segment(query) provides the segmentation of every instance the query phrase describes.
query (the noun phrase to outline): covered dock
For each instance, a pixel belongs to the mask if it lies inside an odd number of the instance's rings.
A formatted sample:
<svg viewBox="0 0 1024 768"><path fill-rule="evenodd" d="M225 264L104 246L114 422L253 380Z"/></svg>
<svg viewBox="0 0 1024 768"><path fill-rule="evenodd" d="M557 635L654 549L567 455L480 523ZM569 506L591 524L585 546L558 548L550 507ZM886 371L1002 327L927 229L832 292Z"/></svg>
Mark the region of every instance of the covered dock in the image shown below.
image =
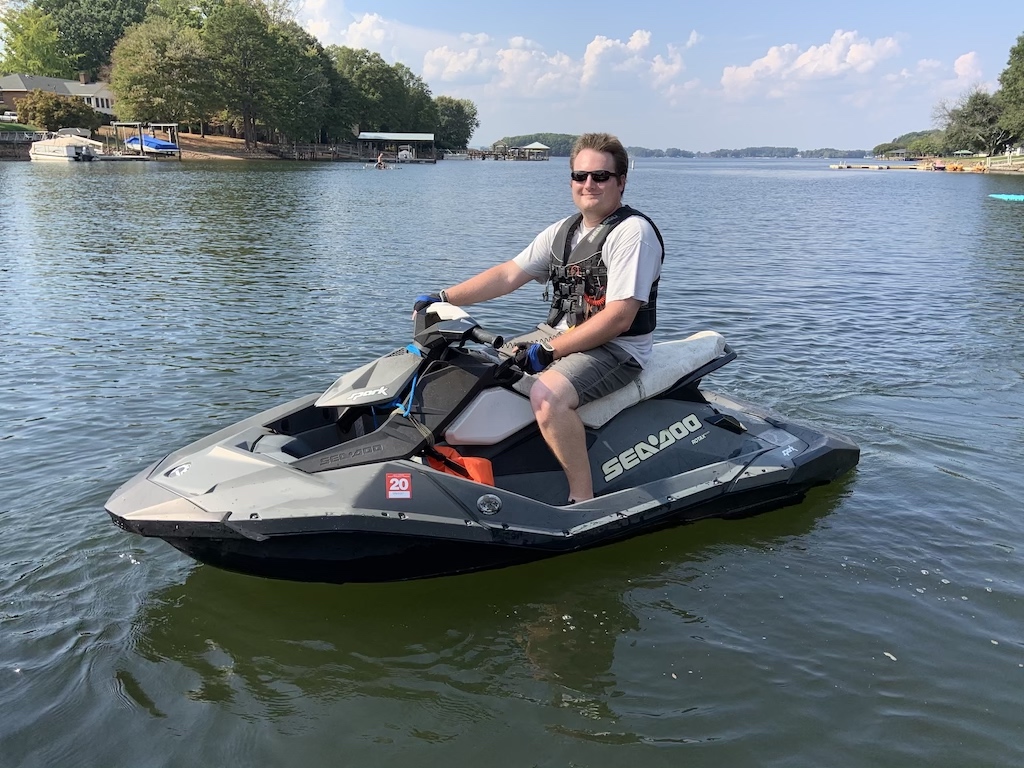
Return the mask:
<svg viewBox="0 0 1024 768"><path fill-rule="evenodd" d="M368 161L375 161L378 155L383 152L385 163L408 163L433 164L437 162L437 156L435 144L435 135L431 133L372 132L360 132L356 139L359 158Z"/></svg>

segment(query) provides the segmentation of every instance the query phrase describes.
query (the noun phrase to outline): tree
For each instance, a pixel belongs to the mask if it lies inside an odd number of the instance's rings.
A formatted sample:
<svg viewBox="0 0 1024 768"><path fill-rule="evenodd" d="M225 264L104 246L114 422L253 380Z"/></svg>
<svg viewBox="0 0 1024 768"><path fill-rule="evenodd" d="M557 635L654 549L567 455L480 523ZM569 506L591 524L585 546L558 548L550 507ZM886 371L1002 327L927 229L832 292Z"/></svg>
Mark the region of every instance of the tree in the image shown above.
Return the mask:
<svg viewBox="0 0 1024 768"><path fill-rule="evenodd" d="M186 26L182 27L165 17L157 16L130 29L114 49L112 56L111 88L115 94L119 119L149 122L171 121L203 124L213 109L209 72L212 68L198 30Z"/></svg>
<svg viewBox="0 0 1024 768"><path fill-rule="evenodd" d="M267 81L276 74L267 70L267 62L274 62L278 54L278 40L270 30L266 13L263 7L240 0L234 0L215 10L207 20L203 32L203 41L212 60L218 62L213 72L218 101L240 118L246 149L257 147L257 120L268 113L272 99Z"/></svg>
<svg viewBox="0 0 1024 768"><path fill-rule="evenodd" d="M94 110L79 98L63 96L47 91L33 90L18 101L18 120L53 132L64 127L77 127L95 130L102 124L103 116Z"/></svg>
<svg viewBox="0 0 1024 768"><path fill-rule="evenodd" d="M147 19L158 17L167 18L179 28L189 27L201 30L206 19L218 8L223 6L225 0L152 0L147 11Z"/></svg>
<svg viewBox="0 0 1024 768"><path fill-rule="evenodd" d="M906 148L909 155L918 157L933 156L938 156L944 154L944 144L939 136L928 136L915 139L908 144Z"/></svg>
<svg viewBox="0 0 1024 768"><path fill-rule="evenodd" d="M896 151L897 150L906 148L895 141L893 142L888 142L877 145L873 148L872 153L875 157L880 157Z"/></svg>
<svg viewBox="0 0 1024 768"><path fill-rule="evenodd" d="M8 72L31 75L65 78L72 78L76 70L77 56L62 53L57 23L52 17L34 5L28 5L21 9L9 8L0 17L3 31L0 37L3 53L0 63L0 73Z"/></svg>
<svg viewBox="0 0 1024 768"><path fill-rule="evenodd" d="M1012 135L1013 139L1020 141L1024 138L1024 34L1022 34L1011 49L1007 68L998 76L1001 87L999 95L1003 110L999 125Z"/></svg>
<svg viewBox="0 0 1024 768"><path fill-rule="evenodd" d="M1012 137L1011 132L1000 126L1002 111L1001 100L975 86L952 105L941 102L936 109L938 119L945 130L947 146L955 150L970 149L992 155L1000 152Z"/></svg>
<svg viewBox="0 0 1024 768"><path fill-rule="evenodd" d="M267 68L272 70L269 122L289 139L306 141L318 139L330 112L331 82L326 73L334 67L317 40L292 20L274 26L276 37L276 54L274 62Z"/></svg>
<svg viewBox="0 0 1024 768"><path fill-rule="evenodd" d="M468 99L457 99L447 96L438 96L434 101L438 119L435 139L437 146L443 149L461 149L466 148L474 132L480 125L476 105Z"/></svg>
<svg viewBox="0 0 1024 768"><path fill-rule="evenodd" d="M391 68L401 90L401 94L395 112L395 126L392 130L415 132L434 132L439 122L439 116L429 88L423 80L402 63L396 63Z"/></svg>
<svg viewBox="0 0 1024 768"><path fill-rule="evenodd" d="M36 6L52 16L60 33L60 52L67 57L77 57L78 68L89 73L94 77L98 76L101 68L109 64L111 54L117 42L129 27L144 21L148 0L36 0Z"/></svg>
<svg viewBox="0 0 1024 768"><path fill-rule="evenodd" d="M352 113L361 131L402 131L431 130L437 123L429 93L422 81L403 65L390 66L377 52L331 45L327 50L342 78L351 84L353 96Z"/></svg>

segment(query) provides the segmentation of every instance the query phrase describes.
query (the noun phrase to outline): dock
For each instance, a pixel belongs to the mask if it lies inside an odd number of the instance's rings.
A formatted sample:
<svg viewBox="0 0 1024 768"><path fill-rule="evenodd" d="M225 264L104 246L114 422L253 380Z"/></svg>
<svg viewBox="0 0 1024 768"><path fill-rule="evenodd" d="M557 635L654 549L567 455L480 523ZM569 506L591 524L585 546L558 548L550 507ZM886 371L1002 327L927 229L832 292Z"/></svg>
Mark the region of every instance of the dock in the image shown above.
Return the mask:
<svg viewBox="0 0 1024 768"><path fill-rule="evenodd" d="M920 170L916 165L906 165L902 164L896 165L888 164L884 165L876 164L871 165L846 163L842 164L830 164L829 169L845 169L868 170Z"/></svg>

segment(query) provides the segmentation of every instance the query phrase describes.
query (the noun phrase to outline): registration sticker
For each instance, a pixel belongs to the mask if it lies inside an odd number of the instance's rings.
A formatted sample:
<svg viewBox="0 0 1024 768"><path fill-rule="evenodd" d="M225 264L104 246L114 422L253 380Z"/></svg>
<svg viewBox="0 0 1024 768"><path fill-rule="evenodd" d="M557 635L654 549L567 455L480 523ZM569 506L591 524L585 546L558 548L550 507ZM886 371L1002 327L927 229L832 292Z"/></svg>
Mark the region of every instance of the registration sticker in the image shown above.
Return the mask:
<svg viewBox="0 0 1024 768"><path fill-rule="evenodd" d="M386 490L388 499L411 499L411 473L386 473Z"/></svg>

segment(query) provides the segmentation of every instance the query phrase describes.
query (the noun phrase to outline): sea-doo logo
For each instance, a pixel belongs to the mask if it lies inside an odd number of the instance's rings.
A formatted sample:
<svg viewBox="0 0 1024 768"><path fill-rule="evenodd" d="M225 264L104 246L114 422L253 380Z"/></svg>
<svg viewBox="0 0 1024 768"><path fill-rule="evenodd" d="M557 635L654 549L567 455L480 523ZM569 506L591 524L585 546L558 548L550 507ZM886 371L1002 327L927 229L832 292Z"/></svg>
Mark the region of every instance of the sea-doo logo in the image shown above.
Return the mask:
<svg viewBox="0 0 1024 768"><path fill-rule="evenodd" d="M383 386L374 390L366 390L350 394L347 399L350 400L357 400L374 396L388 396L388 392L386 387Z"/></svg>
<svg viewBox="0 0 1024 768"><path fill-rule="evenodd" d="M337 464L348 459L378 453L383 451L383 446L379 444L361 447L351 451L340 452L321 458L320 462L320 466L324 466L333 464Z"/></svg>
<svg viewBox="0 0 1024 768"><path fill-rule="evenodd" d="M653 456L671 446L688 435L703 428L701 423L695 415L691 414L683 419L674 423L663 429L656 435L652 434L644 441L640 442L604 463L601 468L606 482L637 466L643 461Z"/></svg>

